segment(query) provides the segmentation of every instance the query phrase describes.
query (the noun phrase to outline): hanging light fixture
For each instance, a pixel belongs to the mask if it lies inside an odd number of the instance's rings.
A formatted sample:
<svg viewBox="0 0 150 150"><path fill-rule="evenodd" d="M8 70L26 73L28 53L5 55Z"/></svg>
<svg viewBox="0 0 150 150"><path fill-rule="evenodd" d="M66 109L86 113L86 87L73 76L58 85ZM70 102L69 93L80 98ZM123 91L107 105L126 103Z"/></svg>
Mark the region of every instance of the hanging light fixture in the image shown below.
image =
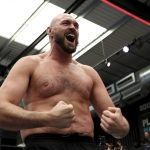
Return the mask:
<svg viewBox="0 0 150 150"><path fill-rule="evenodd" d="M111 62L110 62L106 59L105 58L105 63L107 67L110 67L111 66Z"/></svg>
<svg viewBox="0 0 150 150"><path fill-rule="evenodd" d="M110 67L111 66L111 62L107 62L107 67Z"/></svg>

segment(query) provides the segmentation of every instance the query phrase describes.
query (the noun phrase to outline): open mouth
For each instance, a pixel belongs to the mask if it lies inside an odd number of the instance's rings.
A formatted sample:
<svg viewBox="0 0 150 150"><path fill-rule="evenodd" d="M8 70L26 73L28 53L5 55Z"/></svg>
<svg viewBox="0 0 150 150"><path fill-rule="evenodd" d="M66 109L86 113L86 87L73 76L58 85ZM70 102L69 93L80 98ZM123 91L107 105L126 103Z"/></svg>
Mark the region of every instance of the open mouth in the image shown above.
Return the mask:
<svg viewBox="0 0 150 150"><path fill-rule="evenodd" d="M75 35L71 33L69 34L68 35L67 33L66 38L69 42L74 43L75 39Z"/></svg>

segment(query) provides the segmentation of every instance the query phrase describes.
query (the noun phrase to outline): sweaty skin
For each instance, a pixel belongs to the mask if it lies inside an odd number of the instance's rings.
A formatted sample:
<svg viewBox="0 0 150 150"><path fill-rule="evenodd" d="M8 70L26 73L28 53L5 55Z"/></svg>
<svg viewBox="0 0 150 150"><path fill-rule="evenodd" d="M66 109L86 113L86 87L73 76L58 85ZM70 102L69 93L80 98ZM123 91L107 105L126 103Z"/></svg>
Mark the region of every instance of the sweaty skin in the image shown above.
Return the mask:
<svg viewBox="0 0 150 150"><path fill-rule="evenodd" d="M93 122L89 108L90 100L101 120L100 127L106 132L117 138L123 138L129 131L129 124L121 112L120 108L115 107L100 77L92 67L78 63L72 59L72 53L76 51L77 43L78 45L79 26L75 19L67 14L61 14L54 18L47 30L51 45L51 49L47 52L42 54L31 56L27 56L20 59L12 68L0 89L0 127L10 130L21 130L21 134L23 139L27 136L36 133L55 133L64 134L79 133L79 134L93 137ZM18 105L23 98L24 104L25 104L24 108L20 108Z"/></svg>

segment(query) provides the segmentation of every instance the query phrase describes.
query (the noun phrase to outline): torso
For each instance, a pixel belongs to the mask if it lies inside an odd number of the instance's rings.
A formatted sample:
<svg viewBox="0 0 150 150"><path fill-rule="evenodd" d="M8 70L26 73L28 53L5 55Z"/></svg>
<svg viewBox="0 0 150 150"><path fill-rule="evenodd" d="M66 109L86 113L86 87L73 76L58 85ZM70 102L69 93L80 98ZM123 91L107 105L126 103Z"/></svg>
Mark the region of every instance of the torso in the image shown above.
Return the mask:
<svg viewBox="0 0 150 150"><path fill-rule="evenodd" d="M93 82L89 75L87 73L85 67L80 64L73 62L67 65L62 65L57 62L53 60L49 60L44 58L45 59L41 59L33 73L30 80L30 84L25 97L24 98L26 104L25 109L32 110L43 111L50 110L58 101L62 100L69 104L69 103L73 104L76 117L77 118L75 122L68 128L59 129L57 128L48 127L29 129L21 131L23 138L27 136L28 135L35 133L54 133L65 134L78 133L84 135L93 136L93 123L91 115L89 110L90 96L93 84Z"/></svg>

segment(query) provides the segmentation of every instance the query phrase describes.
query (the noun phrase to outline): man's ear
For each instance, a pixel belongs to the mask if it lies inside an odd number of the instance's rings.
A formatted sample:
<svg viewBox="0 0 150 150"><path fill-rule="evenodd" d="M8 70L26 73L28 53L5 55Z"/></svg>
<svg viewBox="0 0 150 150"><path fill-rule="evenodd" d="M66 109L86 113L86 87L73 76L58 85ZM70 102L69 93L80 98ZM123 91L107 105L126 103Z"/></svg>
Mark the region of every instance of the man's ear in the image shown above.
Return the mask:
<svg viewBox="0 0 150 150"><path fill-rule="evenodd" d="M51 27L47 27L46 32L50 39L54 38L53 37L53 35Z"/></svg>
<svg viewBox="0 0 150 150"><path fill-rule="evenodd" d="M46 31L47 35L49 35L51 31L50 27L47 27Z"/></svg>
<svg viewBox="0 0 150 150"><path fill-rule="evenodd" d="M53 37L53 34L51 26L50 28L49 26L46 30L47 35L51 38Z"/></svg>

